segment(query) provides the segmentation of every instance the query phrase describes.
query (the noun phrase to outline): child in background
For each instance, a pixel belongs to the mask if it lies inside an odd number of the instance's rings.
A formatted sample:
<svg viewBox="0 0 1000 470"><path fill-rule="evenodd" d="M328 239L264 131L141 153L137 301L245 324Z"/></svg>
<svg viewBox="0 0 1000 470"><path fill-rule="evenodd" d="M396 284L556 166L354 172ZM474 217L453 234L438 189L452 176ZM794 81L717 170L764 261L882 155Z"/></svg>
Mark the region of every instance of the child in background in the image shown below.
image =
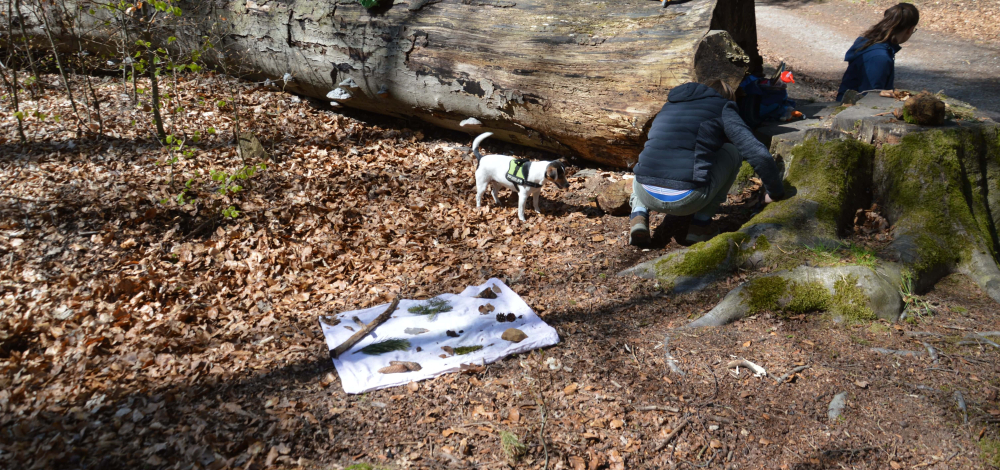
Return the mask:
<svg viewBox="0 0 1000 470"><path fill-rule="evenodd" d="M919 19L919 13L916 7L909 3L900 3L886 10L883 19L864 33L846 53L845 60L849 63L838 92L837 101L842 101L847 90L863 91L894 89L894 56L901 49L900 45L907 41L916 30Z"/></svg>

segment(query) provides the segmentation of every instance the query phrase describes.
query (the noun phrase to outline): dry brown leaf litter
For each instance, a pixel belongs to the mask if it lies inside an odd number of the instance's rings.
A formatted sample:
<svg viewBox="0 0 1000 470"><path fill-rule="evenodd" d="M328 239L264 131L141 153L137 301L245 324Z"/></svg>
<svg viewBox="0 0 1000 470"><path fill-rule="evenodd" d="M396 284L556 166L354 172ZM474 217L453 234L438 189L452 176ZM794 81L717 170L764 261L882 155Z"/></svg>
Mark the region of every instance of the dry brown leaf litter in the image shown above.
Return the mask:
<svg viewBox="0 0 1000 470"><path fill-rule="evenodd" d="M766 314L717 330L675 333L666 347L686 376L670 373L662 341L666 332L714 306L722 294L752 273L739 273L705 292L669 297L658 294L653 281L617 278L617 270L676 247L665 235L682 233L682 222L658 216L654 249L646 253L624 245L627 220L599 214L579 178L568 192L544 191L546 213L517 224L513 202L476 211L473 202L473 164L452 135L360 122L262 88L245 87L242 106L268 151L278 159L243 192L228 197L197 186L199 203L183 205L158 203L177 192L162 150L149 140L147 114L131 110L114 80L104 80L98 92L109 106L104 117L109 138L76 140L67 101L52 87L40 101L24 103L62 118L28 121L29 147L18 147L9 108L2 108L3 186L0 222L0 460L6 468L336 468L358 460L392 468L507 468L498 433L512 431L527 446L518 468L542 468L547 449L551 468L665 468L684 465L749 468L866 468L981 465L976 439L997 439L997 352L987 345L957 346L954 338L972 330L998 330L993 304L965 279L953 276L924 298L938 311L911 324L836 326L818 316L780 321ZM398 293L416 299L459 290L492 276L501 276L561 333L562 344L451 376L358 396L344 396L317 326L317 316L381 304ZM217 129L197 146L196 161L181 161L173 171L178 182L207 166L236 169L240 161L231 146L232 112L216 107L226 83L205 78L184 82L183 93L205 102L167 120L175 130ZM776 375L809 364L782 385L725 369L732 356L749 359ZM920 351L919 339L933 342L943 359L889 357L869 351L871 346ZM718 224L730 230L746 219L745 194L724 208ZM843 422L826 423L826 404L840 390L850 393ZM949 390L963 390L973 424L961 425ZM234 221L219 219L216 208L232 204L244 213Z"/></svg>

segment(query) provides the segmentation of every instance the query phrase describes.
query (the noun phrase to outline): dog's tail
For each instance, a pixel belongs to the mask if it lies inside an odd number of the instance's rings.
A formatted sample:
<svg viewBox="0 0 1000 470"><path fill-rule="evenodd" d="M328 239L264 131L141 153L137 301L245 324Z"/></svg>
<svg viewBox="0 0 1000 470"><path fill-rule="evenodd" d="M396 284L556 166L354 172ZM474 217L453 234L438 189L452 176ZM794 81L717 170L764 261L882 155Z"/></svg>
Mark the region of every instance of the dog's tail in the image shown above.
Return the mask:
<svg viewBox="0 0 1000 470"><path fill-rule="evenodd" d="M477 161L477 167L479 161L484 157L479 153L478 148L481 142L494 134L491 132L485 132L475 138L472 147L472 151Z"/></svg>

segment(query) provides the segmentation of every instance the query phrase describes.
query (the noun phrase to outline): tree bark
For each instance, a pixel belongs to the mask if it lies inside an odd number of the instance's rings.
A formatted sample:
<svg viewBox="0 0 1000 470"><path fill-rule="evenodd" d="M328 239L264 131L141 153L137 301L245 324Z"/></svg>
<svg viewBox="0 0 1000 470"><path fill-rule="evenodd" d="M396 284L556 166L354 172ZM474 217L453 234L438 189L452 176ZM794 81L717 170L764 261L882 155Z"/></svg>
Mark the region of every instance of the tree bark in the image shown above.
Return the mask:
<svg viewBox="0 0 1000 470"><path fill-rule="evenodd" d="M203 36L220 37L228 67L237 66L252 77L277 79L289 72L294 78L284 89L324 100L335 88L339 105L390 115L420 118L438 126L475 133L490 131L502 139L618 167L633 165L643 144L647 125L661 108L671 87L687 82L719 76L735 86L750 66L759 68L752 0L695 0L664 6L651 0L582 1L578 0L383 0L383 6L366 10L354 0L217 0L213 2L179 2L185 14L171 33L179 38L178 47L195 47ZM79 31L99 31L104 17L79 18ZM91 33L92 47L106 40L107 34ZM481 122L478 126L460 126L470 116Z"/></svg>

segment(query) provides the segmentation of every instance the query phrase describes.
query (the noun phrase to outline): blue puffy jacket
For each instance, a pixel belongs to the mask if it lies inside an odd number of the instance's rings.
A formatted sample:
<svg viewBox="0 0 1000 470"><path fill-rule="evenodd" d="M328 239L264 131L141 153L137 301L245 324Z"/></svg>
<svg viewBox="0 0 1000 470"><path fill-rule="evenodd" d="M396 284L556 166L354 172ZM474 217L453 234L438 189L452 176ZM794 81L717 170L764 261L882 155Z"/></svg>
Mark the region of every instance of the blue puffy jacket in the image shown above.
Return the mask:
<svg viewBox="0 0 1000 470"><path fill-rule="evenodd" d="M901 45L886 43L876 43L866 48L862 48L868 40L860 36L845 55L845 60L849 63L838 92L837 101L842 101L844 95L847 90L864 91L894 89L894 55L901 49Z"/></svg>

